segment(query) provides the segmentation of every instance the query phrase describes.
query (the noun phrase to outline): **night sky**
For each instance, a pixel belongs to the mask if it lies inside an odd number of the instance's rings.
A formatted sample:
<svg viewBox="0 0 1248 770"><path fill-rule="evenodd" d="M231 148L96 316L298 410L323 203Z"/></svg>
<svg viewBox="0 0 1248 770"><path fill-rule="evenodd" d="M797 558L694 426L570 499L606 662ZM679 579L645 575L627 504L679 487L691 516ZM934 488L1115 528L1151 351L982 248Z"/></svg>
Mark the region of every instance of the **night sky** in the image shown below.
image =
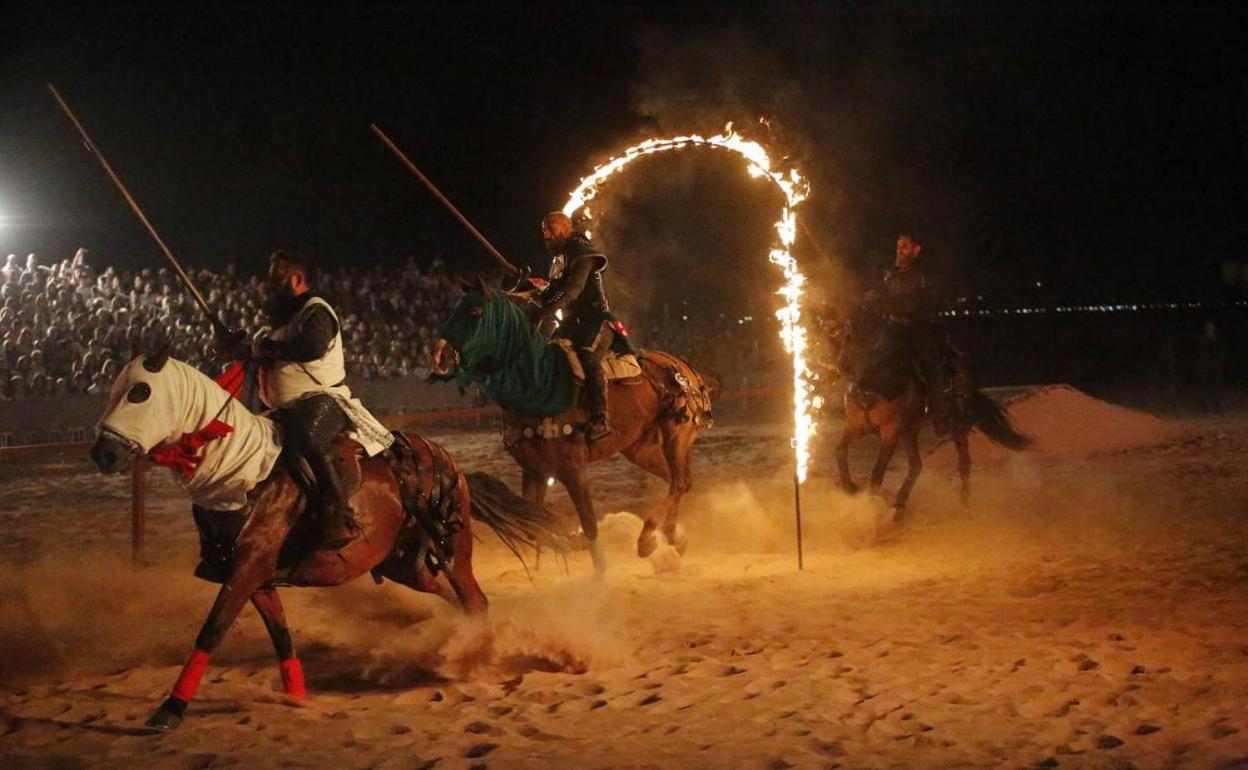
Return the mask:
<svg viewBox="0 0 1248 770"><path fill-rule="evenodd" d="M320 262L382 263L441 254L456 270L488 269L489 258L367 130L376 120L513 261L540 263L539 217L558 206L593 164L649 135L717 131L730 119L758 133L760 114L771 118L769 141L789 152L814 185L804 215L828 259L800 241L798 252L816 278L848 288L879 279L899 228L919 230L951 293L1054 300L1218 296L1223 261L1243 258L1248 76L1230 4L1102 4L1021 9L994 3L881 5L776 3L754 16L695 6L540 5L500 12L482 7L281 9L216 4L193 11L135 4L116 7L43 5L8 9L0 70L0 251L61 256L84 244L99 262L158 266L158 252L42 88L55 83L177 254L192 264L257 263L275 246L302 248ZM770 271L763 256L776 200L728 159L709 153L641 167L605 194L602 237L627 293L635 296L679 284L674 272L732 303L755 273Z"/></svg>

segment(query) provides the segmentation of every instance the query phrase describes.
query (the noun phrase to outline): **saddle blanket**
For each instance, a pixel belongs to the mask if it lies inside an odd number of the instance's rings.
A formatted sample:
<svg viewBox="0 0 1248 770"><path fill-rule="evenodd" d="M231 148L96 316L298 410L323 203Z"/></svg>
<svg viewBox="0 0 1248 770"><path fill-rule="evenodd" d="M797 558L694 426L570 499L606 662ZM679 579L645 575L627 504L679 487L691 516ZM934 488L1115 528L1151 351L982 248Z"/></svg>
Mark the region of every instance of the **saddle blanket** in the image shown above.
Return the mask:
<svg viewBox="0 0 1248 770"><path fill-rule="evenodd" d="M609 351L603 358L602 367L608 381L632 379L640 377L642 373L640 365L635 355L631 353L619 355ZM556 337L553 341L563 353L567 359L574 378L579 382L585 382L585 372L571 340Z"/></svg>

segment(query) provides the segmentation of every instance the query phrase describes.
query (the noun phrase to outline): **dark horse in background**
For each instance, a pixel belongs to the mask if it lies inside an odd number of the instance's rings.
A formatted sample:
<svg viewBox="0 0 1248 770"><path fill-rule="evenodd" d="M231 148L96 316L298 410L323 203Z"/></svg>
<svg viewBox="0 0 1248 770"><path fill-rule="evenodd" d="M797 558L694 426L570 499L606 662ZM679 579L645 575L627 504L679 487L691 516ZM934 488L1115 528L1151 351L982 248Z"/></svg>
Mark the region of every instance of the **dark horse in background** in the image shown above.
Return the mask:
<svg viewBox="0 0 1248 770"><path fill-rule="evenodd" d="M463 387L477 382L504 413L504 446L522 468L524 498L539 505L544 502L548 479L558 479L567 489L590 547L596 575L606 572L606 556L597 538L597 522L589 487L587 465L619 454L670 484L666 497L643 517L643 527L637 542L637 554L644 559L657 548L656 529L683 555L688 544L677 528L679 502L692 487L690 449L701 431L711 424L710 397L712 386L686 362L671 354L645 350L637 356L641 371L638 376L610 381L608 407L613 434L591 444L585 440L586 412L578 404L580 387L576 384L569 356L556 344L545 340L531 316L531 303L525 294L492 290L479 280L462 285L464 295L452 310L435 348L431 379L453 380Z"/></svg>
<svg viewBox="0 0 1248 770"><path fill-rule="evenodd" d="M899 444L904 447L908 461L908 472L899 489L893 507L895 521L903 517L908 498L923 466L917 438L925 418L929 395L916 361L913 342L906 337L912 331L882 318L870 304L858 305L844 321L829 321L826 329L836 369L846 384L844 398L846 424L835 452L841 487L851 495L859 491L849 472L848 453L853 442L864 435L879 434L882 443L870 479L870 492L878 494L889 464ZM950 397L952 403L940 424L935 425L938 434L948 438L956 447L963 504L969 503L971 460L967 438L975 427L996 444L1017 451L1029 446L1031 439L1015 430L1003 407L967 383Z"/></svg>
<svg viewBox="0 0 1248 770"><path fill-rule="evenodd" d="M295 699L307 696L303 676L276 586L336 586L370 572L379 584L385 578L420 591L438 594L470 613L484 613L488 603L472 572L473 519L487 523L510 547L559 544L551 514L511 493L500 481L479 473L461 474L446 450L420 437L397 434L391 449L367 459L355 442L340 437L338 449L356 471L350 474L351 501L363 531L360 537L336 553L317 549L314 521L304 513L306 493L280 460L271 465L280 436L269 419L251 413L207 376L165 354L138 357L120 371L90 455L103 473L123 473L136 458L184 446L192 463L182 481L189 492L224 468L219 478L233 480L252 462L273 471L250 491L243 511L194 511L201 528L201 554L206 558L195 574L223 585L171 694L146 724L163 731L178 726L214 652L248 601L259 611L278 655L284 691ZM210 529L229 529L227 537L211 537Z"/></svg>

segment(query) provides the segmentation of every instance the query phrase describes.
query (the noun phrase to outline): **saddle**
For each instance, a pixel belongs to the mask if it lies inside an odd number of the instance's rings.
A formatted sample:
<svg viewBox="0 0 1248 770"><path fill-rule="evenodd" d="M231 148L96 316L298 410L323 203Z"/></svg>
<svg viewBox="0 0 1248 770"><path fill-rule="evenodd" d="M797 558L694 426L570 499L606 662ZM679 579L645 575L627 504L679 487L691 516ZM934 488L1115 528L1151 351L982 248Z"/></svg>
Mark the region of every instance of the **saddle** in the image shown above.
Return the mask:
<svg viewBox="0 0 1248 770"><path fill-rule="evenodd" d="M608 382L618 381L621 385L634 385L641 382L642 371L636 355L629 353L620 355L610 350L602 359L602 368ZM579 384L585 381L585 372L572 342L564 338L556 338L552 341L567 359L574 378Z"/></svg>
<svg viewBox="0 0 1248 770"><path fill-rule="evenodd" d="M330 452L347 496L351 498L359 488L362 481L362 471L361 462L367 457L363 446L345 432L339 434L330 445ZM284 454L282 459L287 465L293 479L301 488L310 501L316 497L308 494L315 481L313 472L304 459L300 458L295 464ZM316 515L319 511L310 509L304 512Z"/></svg>
<svg viewBox="0 0 1248 770"><path fill-rule="evenodd" d="M195 576L210 582L224 583L232 570L235 544L261 492L272 479L272 475L249 493L244 508L232 511L212 510L193 505L193 515L200 541L200 561L194 571ZM312 474L306 463L301 460L296 467L289 467L293 463L279 463L274 466L274 474L280 468L285 468L294 482L304 490L305 509L297 521L279 555L279 566L287 567L297 563L315 550L313 543L315 538L308 531L308 524L317 518L319 511L305 508L315 496L306 494L312 482ZM363 448L359 443L343 434L334 440L331 448L343 485L349 495L354 495L361 485L363 476L361 463L365 455Z"/></svg>
<svg viewBox="0 0 1248 770"><path fill-rule="evenodd" d="M611 381L630 386L648 380L660 395L663 407L660 417L680 423L690 421L708 429L713 423L711 396L715 389L714 383L709 383L681 358L661 351L643 351L638 354L612 355L607 358L615 363L616 371L634 371L623 367L636 366L635 374L628 377L618 377ZM550 417L537 417L504 413L503 443L505 448L510 448L523 441L546 441L570 438L584 428L583 424L573 422L567 413ZM574 375L580 376L584 372L571 345L561 340L558 345L567 355Z"/></svg>

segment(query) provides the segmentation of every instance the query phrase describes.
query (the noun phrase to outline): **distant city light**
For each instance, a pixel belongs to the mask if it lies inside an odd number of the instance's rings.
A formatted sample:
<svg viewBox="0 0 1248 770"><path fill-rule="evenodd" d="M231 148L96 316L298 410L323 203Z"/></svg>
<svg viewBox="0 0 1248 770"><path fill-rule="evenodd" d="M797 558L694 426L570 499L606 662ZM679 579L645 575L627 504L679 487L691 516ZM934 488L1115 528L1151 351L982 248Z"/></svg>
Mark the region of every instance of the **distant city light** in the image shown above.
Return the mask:
<svg viewBox="0 0 1248 770"><path fill-rule="evenodd" d="M1207 305L1207 303L1194 301L1079 305L1044 307L1009 307L1003 308L955 309L941 311L936 315L947 318L986 317L1009 315L1041 315L1051 313L1108 313L1187 309L1195 310L1227 306L1236 307L1248 307L1248 301L1238 300L1228 303Z"/></svg>

